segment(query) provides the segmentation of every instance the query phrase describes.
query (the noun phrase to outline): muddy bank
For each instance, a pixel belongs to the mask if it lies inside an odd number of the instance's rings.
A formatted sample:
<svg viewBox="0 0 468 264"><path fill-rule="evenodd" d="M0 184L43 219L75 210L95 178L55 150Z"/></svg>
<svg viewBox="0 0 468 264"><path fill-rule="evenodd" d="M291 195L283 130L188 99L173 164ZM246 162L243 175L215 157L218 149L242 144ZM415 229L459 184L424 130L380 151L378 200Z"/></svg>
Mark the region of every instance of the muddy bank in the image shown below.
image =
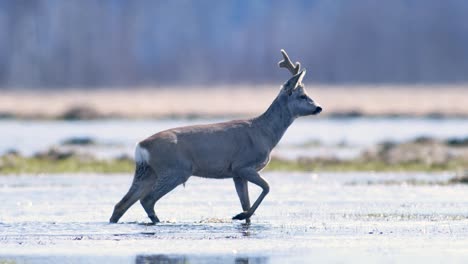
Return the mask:
<svg viewBox="0 0 468 264"><path fill-rule="evenodd" d="M359 154L351 158L347 158L341 159L333 156L301 157L292 160L278 158L273 160L269 165L269 169L276 170L325 171L455 171L464 175L468 169L468 138L450 138L445 140L441 140L425 137L419 137L413 140L401 142L383 142L365 149ZM321 143L315 143L314 147L319 147Z"/></svg>

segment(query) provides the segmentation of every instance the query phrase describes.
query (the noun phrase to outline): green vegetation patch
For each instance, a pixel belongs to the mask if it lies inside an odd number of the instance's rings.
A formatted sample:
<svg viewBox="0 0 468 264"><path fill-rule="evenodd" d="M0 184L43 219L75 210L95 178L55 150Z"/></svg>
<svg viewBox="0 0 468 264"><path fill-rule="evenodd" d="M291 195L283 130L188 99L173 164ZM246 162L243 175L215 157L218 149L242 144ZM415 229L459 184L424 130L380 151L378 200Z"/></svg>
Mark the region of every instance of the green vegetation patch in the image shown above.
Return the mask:
<svg viewBox="0 0 468 264"><path fill-rule="evenodd" d="M0 158L0 174L18 174L25 173L29 174L52 173L75 173L79 172L90 173L117 173L132 172L135 166L133 161L128 159L121 159L101 160L85 158L77 156L72 156L61 159L53 159L33 157L24 157L8 155Z"/></svg>
<svg viewBox="0 0 468 264"><path fill-rule="evenodd" d="M308 159L285 160L273 158L265 170L274 171L335 171L339 172L356 171L425 171L429 172L434 171L458 171L468 169L468 161L455 159L445 163L426 163L419 161L413 161L401 162L393 164L378 160L367 160L363 159L345 160Z"/></svg>
<svg viewBox="0 0 468 264"><path fill-rule="evenodd" d="M89 157L84 157L77 155L45 157L23 157L16 155L5 155L0 158L0 174L18 174L25 173L30 174L53 173L129 173L133 172L135 166L133 160L128 158L101 160ZM456 159L443 163L426 163L418 161L408 162L403 162L392 164L377 160L371 160L357 159L344 161L342 160L308 159L286 160L273 158L266 168L267 171L333 171L337 172L360 171L425 171L429 172L438 171L463 171L468 169L468 161ZM460 183L466 181L466 179L460 179Z"/></svg>

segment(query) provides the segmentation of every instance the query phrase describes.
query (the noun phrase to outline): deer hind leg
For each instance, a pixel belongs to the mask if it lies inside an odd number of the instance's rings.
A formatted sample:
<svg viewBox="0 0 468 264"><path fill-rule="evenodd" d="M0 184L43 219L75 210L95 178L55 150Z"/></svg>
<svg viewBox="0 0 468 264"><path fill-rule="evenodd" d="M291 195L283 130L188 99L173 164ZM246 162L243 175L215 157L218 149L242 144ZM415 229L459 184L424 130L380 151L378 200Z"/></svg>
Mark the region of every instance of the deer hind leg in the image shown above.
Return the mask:
<svg viewBox="0 0 468 264"><path fill-rule="evenodd" d="M116 223L131 206L143 196L147 193L152 179L151 177L154 173L150 166L144 163L138 163L136 167L135 173L132 185L126 195L115 205L113 213L110 219L110 223Z"/></svg>
<svg viewBox="0 0 468 264"><path fill-rule="evenodd" d="M153 224L161 222L155 213L154 208L156 202L179 185L185 182L190 177L191 173L187 171L174 171L169 173L164 173L158 176L158 179L152 187L149 193L146 194L140 201L140 202Z"/></svg>
<svg viewBox="0 0 468 264"><path fill-rule="evenodd" d="M235 184L236 190L241 203L242 208L244 212L248 211L250 208L250 203L248 189L248 184L247 180L244 179L239 177L234 177L233 179ZM250 222L250 218L246 218L246 223L249 224Z"/></svg>

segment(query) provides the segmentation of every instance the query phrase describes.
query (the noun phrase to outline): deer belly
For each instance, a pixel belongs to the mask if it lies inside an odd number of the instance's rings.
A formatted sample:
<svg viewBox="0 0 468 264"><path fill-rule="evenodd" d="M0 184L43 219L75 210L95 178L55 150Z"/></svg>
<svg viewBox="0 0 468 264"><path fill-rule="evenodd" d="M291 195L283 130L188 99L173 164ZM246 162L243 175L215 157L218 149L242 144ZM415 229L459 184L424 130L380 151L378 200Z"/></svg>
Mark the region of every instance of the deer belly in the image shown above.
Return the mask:
<svg viewBox="0 0 468 264"><path fill-rule="evenodd" d="M260 171L266 167L270 160L270 156L267 156L266 159L255 167L256 171Z"/></svg>
<svg viewBox="0 0 468 264"><path fill-rule="evenodd" d="M202 160L197 160L194 164L193 171L193 175L208 178L232 178L233 176L231 162L229 161L215 158L208 160L204 159Z"/></svg>

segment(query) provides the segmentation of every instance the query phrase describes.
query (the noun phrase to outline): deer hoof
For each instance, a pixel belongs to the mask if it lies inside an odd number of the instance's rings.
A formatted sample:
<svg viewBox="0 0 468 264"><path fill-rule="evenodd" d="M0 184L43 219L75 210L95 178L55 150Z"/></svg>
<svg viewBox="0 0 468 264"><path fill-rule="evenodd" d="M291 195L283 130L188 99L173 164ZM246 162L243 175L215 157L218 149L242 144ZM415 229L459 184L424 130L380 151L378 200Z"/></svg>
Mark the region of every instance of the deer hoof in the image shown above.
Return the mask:
<svg viewBox="0 0 468 264"><path fill-rule="evenodd" d="M160 221L157 216L149 216L150 219L153 225L154 225L160 222Z"/></svg>
<svg viewBox="0 0 468 264"><path fill-rule="evenodd" d="M248 218L249 216L247 212L243 212L237 215L232 218L234 220L243 220Z"/></svg>

